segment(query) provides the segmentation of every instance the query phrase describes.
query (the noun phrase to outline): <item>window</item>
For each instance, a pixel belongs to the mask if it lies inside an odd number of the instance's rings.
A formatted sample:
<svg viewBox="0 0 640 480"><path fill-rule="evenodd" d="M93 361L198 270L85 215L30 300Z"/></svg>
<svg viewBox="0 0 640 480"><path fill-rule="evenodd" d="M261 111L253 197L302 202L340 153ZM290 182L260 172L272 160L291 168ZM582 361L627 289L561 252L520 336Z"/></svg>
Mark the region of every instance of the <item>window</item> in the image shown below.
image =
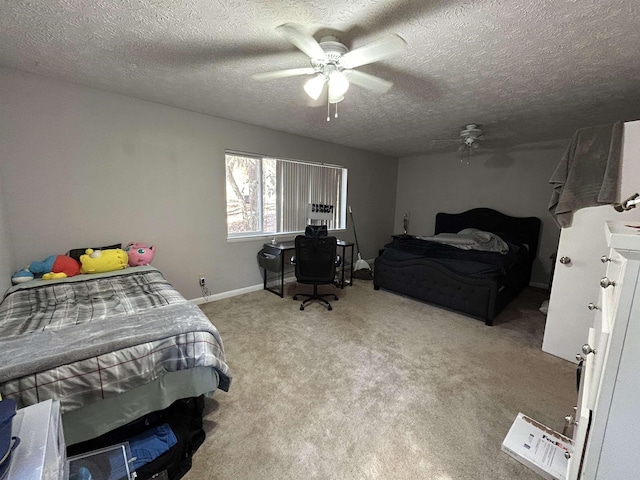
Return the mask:
<svg viewBox="0 0 640 480"><path fill-rule="evenodd" d="M344 229L346 225L346 200L347 168L336 166L273 158L227 151L226 156L226 181L227 235L231 238L303 232L311 218L316 218L311 209L316 210L318 205L323 206L323 211L329 211L330 215L325 214L320 222L325 223L330 230Z"/></svg>

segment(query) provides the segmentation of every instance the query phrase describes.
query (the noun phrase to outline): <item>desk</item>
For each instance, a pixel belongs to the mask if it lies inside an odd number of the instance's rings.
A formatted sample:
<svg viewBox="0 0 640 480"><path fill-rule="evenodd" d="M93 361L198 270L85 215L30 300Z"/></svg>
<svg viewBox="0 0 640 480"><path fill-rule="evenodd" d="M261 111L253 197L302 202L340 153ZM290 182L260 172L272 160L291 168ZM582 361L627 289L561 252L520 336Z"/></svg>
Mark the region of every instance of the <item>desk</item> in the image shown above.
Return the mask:
<svg viewBox="0 0 640 480"><path fill-rule="evenodd" d="M264 281L263 285L264 289L276 294L283 298L284 292L285 266L291 266L290 260L291 256L295 250L295 242L285 242L276 244L268 243L264 243L264 249L269 253L276 255L280 260L277 272L271 272L264 267ZM337 242L338 254L341 254L342 262L339 268L339 277L334 284L342 290L347 284L352 286L353 272L354 243L338 240ZM269 285L268 278L270 273L274 276L276 281L274 286ZM349 256L346 255L349 248Z"/></svg>

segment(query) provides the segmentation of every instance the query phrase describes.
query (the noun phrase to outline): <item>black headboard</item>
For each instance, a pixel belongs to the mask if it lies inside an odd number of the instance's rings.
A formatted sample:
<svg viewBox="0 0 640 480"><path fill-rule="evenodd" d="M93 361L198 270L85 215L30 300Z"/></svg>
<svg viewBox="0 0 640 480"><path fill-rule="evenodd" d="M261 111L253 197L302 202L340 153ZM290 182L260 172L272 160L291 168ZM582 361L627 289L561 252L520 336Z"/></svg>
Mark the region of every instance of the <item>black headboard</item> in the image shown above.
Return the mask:
<svg viewBox="0 0 640 480"><path fill-rule="evenodd" d="M513 217L489 208L476 208L457 214L440 213L436 214L435 234L442 233L456 233L465 228L474 228L498 234L502 233L509 237L526 244L529 246L529 256L531 264L535 259L537 254L541 222L538 217Z"/></svg>

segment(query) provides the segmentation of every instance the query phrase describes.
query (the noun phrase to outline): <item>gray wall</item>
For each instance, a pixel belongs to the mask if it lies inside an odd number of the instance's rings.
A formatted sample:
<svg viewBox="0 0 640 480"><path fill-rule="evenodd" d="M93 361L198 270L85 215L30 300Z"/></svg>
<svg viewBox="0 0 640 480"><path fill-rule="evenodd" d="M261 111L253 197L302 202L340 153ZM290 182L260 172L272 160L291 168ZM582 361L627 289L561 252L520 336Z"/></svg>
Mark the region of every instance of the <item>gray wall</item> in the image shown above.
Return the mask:
<svg viewBox="0 0 640 480"><path fill-rule="evenodd" d="M0 255L0 300L2 297L2 293L11 285L10 276L13 272L14 252L9 233L9 227L7 211L7 203L5 200L3 180L0 176L0 252L2 252Z"/></svg>
<svg viewBox="0 0 640 480"><path fill-rule="evenodd" d="M349 168L348 198L354 213L362 255L366 259L372 259L393 233L401 232L403 212L410 212L410 233L433 234L434 215L439 211L456 212L483 205L517 216L537 215L543 222L539 256L534 268L533 283L547 285L551 266L550 255L556 250L559 233L546 208L551 191L548 181L568 142L525 146L509 152L476 155L467 166L455 153L396 159L187 111L6 69L0 69L0 133L3 145L0 154L0 292L9 285L10 274L31 262L72 248L118 242L144 241L158 246L154 263L187 298L201 297L196 277L205 275L214 294L257 286L262 281L254 257L263 240L226 242L224 148L291 158L340 164ZM340 238L354 240L350 220L346 231L337 233Z"/></svg>
<svg viewBox="0 0 640 480"><path fill-rule="evenodd" d="M157 245L154 263L187 299L202 296L197 281L199 275L206 275L212 294L253 287L262 283L255 256L264 240L228 243L226 239L225 175L224 150L230 149L346 166L349 171L348 200L353 209L363 258L372 258L393 229L397 159L239 123L7 69L0 69L0 128L3 144L0 154L0 179L5 201L0 207L0 269L3 285L14 271L49 255L64 253L70 249L119 242L140 241ZM340 239L353 240L350 220L347 231L337 233Z"/></svg>
<svg viewBox="0 0 640 480"><path fill-rule="evenodd" d="M398 233L402 231L402 219L405 212L410 214L409 233L417 235L432 235L434 231L435 215L439 212L456 213L477 207L489 207L513 216L536 216L542 220L542 229L538 257L534 265L532 283L542 287L548 285L552 263L549 257L557 248L560 231L549 214L547 208L552 190L548 181L568 145L568 140L551 144L531 144L507 151L498 151L490 153L478 153L471 158L469 164L461 161L457 153L401 158L399 164L394 231Z"/></svg>

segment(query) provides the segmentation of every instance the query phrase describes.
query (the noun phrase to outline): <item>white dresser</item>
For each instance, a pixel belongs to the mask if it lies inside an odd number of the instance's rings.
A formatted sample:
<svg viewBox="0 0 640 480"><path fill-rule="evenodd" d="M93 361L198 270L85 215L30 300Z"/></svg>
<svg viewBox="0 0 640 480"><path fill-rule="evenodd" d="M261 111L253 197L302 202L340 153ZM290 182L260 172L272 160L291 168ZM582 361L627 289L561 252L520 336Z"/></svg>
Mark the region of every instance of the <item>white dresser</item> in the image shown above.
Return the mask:
<svg viewBox="0 0 640 480"><path fill-rule="evenodd" d="M595 314L588 341L580 354L584 359L576 415L577 424L574 430L574 448L569 463L568 479L631 480L640 478L640 336L640 227L640 222L606 222L604 231L610 251L604 252L601 261L607 265L605 275L600 281L599 296L588 306Z"/></svg>

